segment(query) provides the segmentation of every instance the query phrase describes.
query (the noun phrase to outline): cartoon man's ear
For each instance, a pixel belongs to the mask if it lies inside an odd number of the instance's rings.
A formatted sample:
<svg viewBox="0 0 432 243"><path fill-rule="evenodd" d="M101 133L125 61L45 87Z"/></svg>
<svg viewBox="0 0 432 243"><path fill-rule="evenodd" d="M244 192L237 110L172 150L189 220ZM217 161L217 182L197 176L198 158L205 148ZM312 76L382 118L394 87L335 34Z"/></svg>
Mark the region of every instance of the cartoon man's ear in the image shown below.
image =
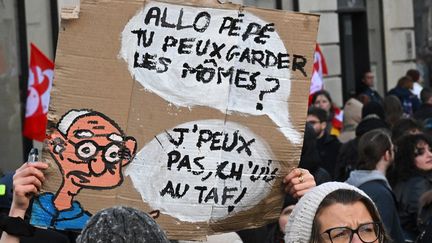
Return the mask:
<svg viewBox="0 0 432 243"><path fill-rule="evenodd" d="M48 143L48 146L50 151L53 155L57 155L61 158L59 159L63 159L63 155L62 154L65 149L66 149L65 144L66 143L63 136L56 130L51 135L51 137Z"/></svg>
<svg viewBox="0 0 432 243"><path fill-rule="evenodd" d="M134 157L136 153L137 147L137 143L134 137L126 137L124 143L125 149L126 150L122 152L123 161L122 159L122 166L124 166L130 163Z"/></svg>

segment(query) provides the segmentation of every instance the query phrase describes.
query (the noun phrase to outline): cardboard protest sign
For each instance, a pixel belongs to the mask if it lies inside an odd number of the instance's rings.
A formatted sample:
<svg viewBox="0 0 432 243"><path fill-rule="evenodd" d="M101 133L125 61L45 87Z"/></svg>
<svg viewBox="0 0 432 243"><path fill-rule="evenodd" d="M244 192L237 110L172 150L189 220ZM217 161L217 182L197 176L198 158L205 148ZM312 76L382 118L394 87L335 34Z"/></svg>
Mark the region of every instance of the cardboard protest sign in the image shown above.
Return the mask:
<svg viewBox="0 0 432 243"><path fill-rule="evenodd" d="M148 1L82 1L79 19L66 21L59 36L54 84L49 116L49 139L45 148L44 159L51 163L43 193L34 201L32 223L39 226L77 230L81 229L90 216L100 209L116 205L130 205L148 212L159 209L160 215L157 221L172 239L199 239L208 234L261 226L278 218L283 196L282 179L292 167L297 166L300 153L318 22L318 16L259 9L230 4L220 4L216 1L174 1L170 2Z"/></svg>

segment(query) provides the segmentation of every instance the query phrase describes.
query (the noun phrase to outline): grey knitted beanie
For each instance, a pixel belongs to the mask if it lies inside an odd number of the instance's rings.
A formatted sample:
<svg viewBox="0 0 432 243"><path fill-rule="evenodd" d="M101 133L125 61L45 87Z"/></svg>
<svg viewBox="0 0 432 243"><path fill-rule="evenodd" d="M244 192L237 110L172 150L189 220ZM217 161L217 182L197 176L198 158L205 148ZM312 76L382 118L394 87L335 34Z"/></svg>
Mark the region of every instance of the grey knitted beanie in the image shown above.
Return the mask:
<svg viewBox="0 0 432 243"><path fill-rule="evenodd" d="M357 188L348 184L339 182L327 182L329 183L324 183L312 189L303 196L298 202L289 217L285 230L285 243L308 243L310 240L312 232L312 227L316 212L319 206L325 197L332 192L340 189L353 190L359 193L369 199L373 203L372 201L364 192Z"/></svg>
<svg viewBox="0 0 432 243"><path fill-rule="evenodd" d="M170 243L166 235L152 217L141 211L130 207L117 206L110 208L104 209L92 216L78 237L76 243L104 243L108 242L117 243L146 243Z"/></svg>

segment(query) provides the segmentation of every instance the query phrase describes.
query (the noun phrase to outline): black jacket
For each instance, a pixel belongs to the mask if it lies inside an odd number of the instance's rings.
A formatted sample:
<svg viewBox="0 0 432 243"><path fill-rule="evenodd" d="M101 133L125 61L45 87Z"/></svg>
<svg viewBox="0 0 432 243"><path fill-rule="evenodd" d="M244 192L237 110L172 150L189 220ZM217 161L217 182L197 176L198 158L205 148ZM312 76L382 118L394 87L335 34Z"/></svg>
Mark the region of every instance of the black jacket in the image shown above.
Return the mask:
<svg viewBox="0 0 432 243"><path fill-rule="evenodd" d="M394 243L404 243L404 237L399 218L396 204L397 204L393 193L383 173L376 170L355 170L350 173L350 176L346 182L352 185L357 187L365 192L372 200L375 204L378 210L387 233L392 239Z"/></svg>
<svg viewBox="0 0 432 243"><path fill-rule="evenodd" d="M432 178L430 174L428 176L420 174L413 176L407 180L397 183L393 189L396 199L398 203L398 211L402 228L405 232L411 238L415 239L418 235L417 216L419 209L419 199L422 194L427 191L432 189Z"/></svg>
<svg viewBox="0 0 432 243"><path fill-rule="evenodd" d="M432 105L430 104L426 104L424 102L416 112L415 111L414 118L420 121L423 121L429 118L432 118Z"/></svg>
<svg viewBox="0 0 432 243"><path fill-rule="evenodd" d="M377 91L369 87L367 87L363 90L362 94L367 95L369 97L370 101L376 102L380 104L383 104L383 100L382 98Z"/></svg>
<svg viewBox="0 0 432 243"><path fill-rule="evenodd" d="M329 172L332 178L335 178L335 169L337 161L337 156L338 156L341 145L341 144L337 137L333 135L331 135L326 132L323 136L317 140L317 147L321 161L322 162L320 166L328 172Z"/></svg>
<svg viewBox="0 0 432 243"><path fill-rule="evenodd" d="M398 97L401 102L402 108L403 108L403 112L408 115L411 116L417 111L420 106L420 102L416 95L412 93L409 89L398 87L396 87L389 91L388 95L394 95Z"/></svg>
<svg viewBox="0 0 432 243"><path fill-rule="evenodd" d="M387 187L383 181L377 180L367 182L359 187L359 189L363 190L374 202L377 207L379 212L387 231L392 239L394 243L404 242L404 238L401 227L396 208L396 201L392 191Z"/></svg>

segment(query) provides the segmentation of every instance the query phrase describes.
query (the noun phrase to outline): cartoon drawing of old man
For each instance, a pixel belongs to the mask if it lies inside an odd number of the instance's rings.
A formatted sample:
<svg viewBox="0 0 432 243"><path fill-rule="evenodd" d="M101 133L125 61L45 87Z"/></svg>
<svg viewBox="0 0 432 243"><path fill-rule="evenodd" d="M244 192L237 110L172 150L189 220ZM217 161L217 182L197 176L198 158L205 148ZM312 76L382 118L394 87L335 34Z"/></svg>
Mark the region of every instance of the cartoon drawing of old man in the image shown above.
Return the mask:
<svg viewBox="0 0 432 243"><path fill-rule="evenodd" d="M133 137L127 137L116 123L102 113L90 110L71 110L64 115L57 124L57 128L52 134L48 146L50 154L59 167L63 180L56 194L48 192L41 194L33 203L31 223L38 226L49 227L64 230L80 230L91 215L81 207L80 203L73 198L83 189L91 189L100 190L109 189L119 186L123 181L122 167L130 163L136 152L137 143Z"/></svg>

